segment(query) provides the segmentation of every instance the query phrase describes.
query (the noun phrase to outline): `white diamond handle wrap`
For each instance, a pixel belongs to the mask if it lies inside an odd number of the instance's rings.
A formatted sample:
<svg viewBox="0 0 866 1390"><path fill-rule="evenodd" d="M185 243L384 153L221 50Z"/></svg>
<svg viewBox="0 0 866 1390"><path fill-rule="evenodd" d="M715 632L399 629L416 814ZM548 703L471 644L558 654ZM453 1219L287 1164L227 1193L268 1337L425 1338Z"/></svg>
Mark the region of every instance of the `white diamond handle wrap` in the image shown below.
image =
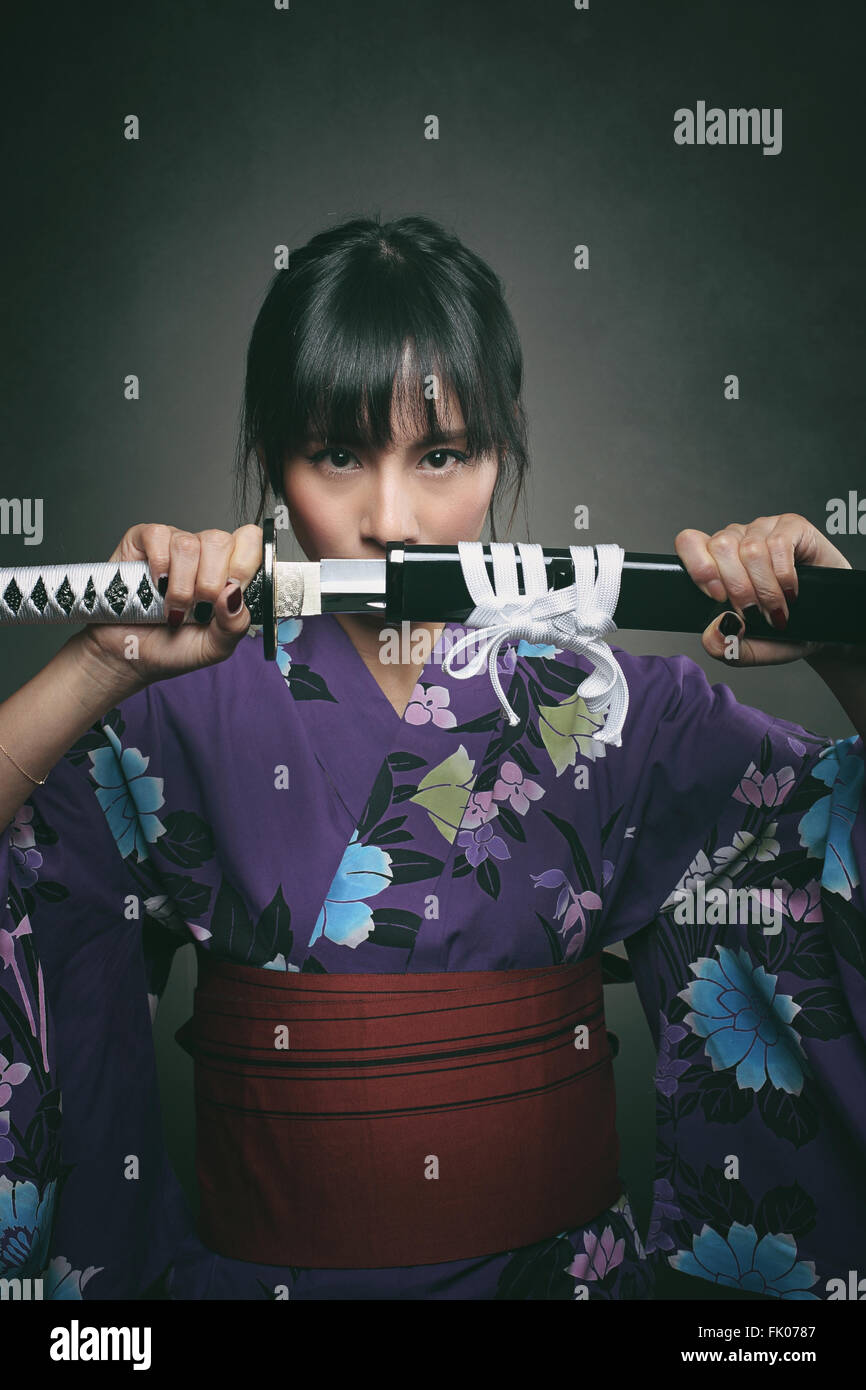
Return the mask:
<svg viewBox="0 0 866 1390"><path fill-rule="evenodd" d="M618 599L625 551L615 544L569 547L576 581L564 589L548 590L542 546L518 541L526 594L519 593L514 545L506 542L490 542L495 588L488 577L482 542L460 541L458 549L464 580L475 605L465 624L474 630L452 645L443 662L443 669L457 680L478 674L486 661L491 681L503 711L512 726L519 722L504 693L496 667L500 646L507 640L565 647L590 657L596 668L587 675L577 690L591 713L610 705L605 723L592 737L605 744L621 746L621 734L630 698L624 673L603 638L617 627L612 616ZM462 669L453 670L453 658L479 641L479 651ZM599 558L597 580L593 549Z"/></svg>
<svg viewBox="0 0 866 1390"><path fill-rule="evenodd" d="M109 561L104 563L0 568L0 624L68 623L153 624L165 621L164 603L153 583L147 563L143 561ZM195 622L190 611L184 621Z"/></svg>

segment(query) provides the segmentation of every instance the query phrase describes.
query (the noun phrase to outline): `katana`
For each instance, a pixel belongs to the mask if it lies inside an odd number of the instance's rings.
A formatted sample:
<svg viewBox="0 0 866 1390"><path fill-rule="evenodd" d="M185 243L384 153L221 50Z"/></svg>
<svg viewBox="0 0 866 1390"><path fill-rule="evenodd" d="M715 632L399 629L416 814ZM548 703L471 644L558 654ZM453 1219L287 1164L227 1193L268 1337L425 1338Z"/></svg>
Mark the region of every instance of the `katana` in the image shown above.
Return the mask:
<svg viewBox="0 0 866 1390"><path fill-rule="evenodd" d="M476 609L458 545L388 543L384 559L323 558L319 561L279 561L274 518L263 520L263 563L243 593L253 624L262 626L264 657L275 659L280 620L329 613L377 613L394 625L404 621L464 623ZM154 586L146 561L111 561L102 563L0 568L0 624L66 623L155 624L166 621L164 602ZM613 620L617 629L698 633L732 604L711 600L697 586L676 555L624 551ZM770 626L757 608L745 610L745 636L780 641L809 641L854 644L866 643L866 570L797 565L798 595L791 603L788 626L781 632ZM576 572L570 548L534 547L542 558L549 592L573 586ZM480 547L489 575L497 572L490 545ZM519 542L512 547L518 577L523 573ZM595 558L597 547L582 547ZM190 613L184 622L196 622Z"/></svg>

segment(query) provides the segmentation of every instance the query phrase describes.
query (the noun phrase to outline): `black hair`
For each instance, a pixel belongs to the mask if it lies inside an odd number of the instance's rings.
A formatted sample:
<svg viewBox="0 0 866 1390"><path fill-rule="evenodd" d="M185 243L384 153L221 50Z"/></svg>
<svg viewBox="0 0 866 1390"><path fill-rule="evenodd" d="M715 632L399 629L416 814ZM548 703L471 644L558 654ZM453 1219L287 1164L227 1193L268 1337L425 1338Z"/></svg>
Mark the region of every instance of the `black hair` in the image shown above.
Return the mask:
<svg viewBox="0 0 866 1390"><path fill-rule="evenodd" d="M453 391L463 412L469 454L496 453L500 463L490 507L491 540L496 538L493 508L503 493L513 486L515 494L508 530L524 487L528 458L526 416L521 398L523 363L518 335L497 274L454 235L426 216L408 216L382 225L377 218L357 218L319 233L289 255L288 267L275 273L259 310L248 347L235 472L235 502L240 521L248 520L250 491L259 493L255 521L260 524L269 496L283 502L283 460L311 439L381 448L392 441L392 400L396 392L404 416L420 427L418 435L433 435L440 427L435 397L427 384L433 375L439 380L439 402ZM411 369L403 358L408 346Z"/></svg>

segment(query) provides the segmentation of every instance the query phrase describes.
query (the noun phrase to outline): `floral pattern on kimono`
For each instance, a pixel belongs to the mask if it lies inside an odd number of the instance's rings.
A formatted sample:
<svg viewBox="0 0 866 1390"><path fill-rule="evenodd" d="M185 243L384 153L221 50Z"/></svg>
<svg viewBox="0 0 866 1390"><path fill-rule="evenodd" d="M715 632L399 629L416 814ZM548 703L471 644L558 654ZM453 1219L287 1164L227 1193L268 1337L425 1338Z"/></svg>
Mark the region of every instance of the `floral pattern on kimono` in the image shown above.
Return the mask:
<svg viewBox="0 0 866 1390"><path fill-rule="evenodd" d="M851 1232L866 1228L864 1191L866 1047L863 748L860 738L831 740L742 704L687 657L639 657L613 646L632 691L621 749L592 739L600 724L578 692L591 663L569 651L514 642L502 650L499 673L519 723L506 723L486 676L466 680L440 666L452 625L439 638L401 719L333 616L281 623L277 662L263 662L260 634L252 631L226 663L150 686L98 720L19 809L0 841L4 891L0 949L0 1278L41 1279L44 1298L175 1298L622 1299L651 1297L658 1264L761 1297L833 1299L855 1256ZM497 970L577 961L602 950L611 981L632 975L656 1045L656 1177L649 1231L639 1235L626 1194L593 1221L525 1248L435 1265L363 1270L280 1268L229 1259L203 1246L164 1145L151 1025L177 947L186 941L223 959L276 971L375 972ZM755 912L725 913L738 889ZM629 964L604 949L624 941Z"/></svg>

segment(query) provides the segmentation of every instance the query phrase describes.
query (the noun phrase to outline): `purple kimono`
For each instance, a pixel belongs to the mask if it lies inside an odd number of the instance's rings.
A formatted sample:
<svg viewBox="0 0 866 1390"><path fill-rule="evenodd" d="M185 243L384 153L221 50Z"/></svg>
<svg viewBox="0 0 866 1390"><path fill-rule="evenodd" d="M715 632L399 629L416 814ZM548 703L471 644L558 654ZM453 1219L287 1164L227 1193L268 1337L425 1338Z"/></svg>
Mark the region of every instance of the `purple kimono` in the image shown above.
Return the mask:
<svg viewBox="0 0 866 1390"><path fill-rule="evenodd" d="M42 1277L45 1299L131 1299L159 1291L174 1299L624 1299L651 1297L658 1262L729 1287L793 1300L847 1297L866 1222L866 848L862 740L825 738L742 704L686 657L635 656L614 646L632 695L620 748L591 739L601 723L576 692L592 663L568 650L515 642L503 648L499 675L519 723L505 721L487 674L459 680L440 665L457 625L445 628L400 719L333 615L281 623L277 663L265 663L255 629L226 663L155 684L120 704L68 751L2 834L0 948L0 1277ZM649 1230L638 1233L626 1194L586 1226L482 1258L391 1269L330 1270L259 1265L226 1258L204 1247L164 1148L151 1023L176 947L190 940L225 959L274 971L413 972L503 970L577 960L623 940L656 1047L656 1182Z"/></svg>

